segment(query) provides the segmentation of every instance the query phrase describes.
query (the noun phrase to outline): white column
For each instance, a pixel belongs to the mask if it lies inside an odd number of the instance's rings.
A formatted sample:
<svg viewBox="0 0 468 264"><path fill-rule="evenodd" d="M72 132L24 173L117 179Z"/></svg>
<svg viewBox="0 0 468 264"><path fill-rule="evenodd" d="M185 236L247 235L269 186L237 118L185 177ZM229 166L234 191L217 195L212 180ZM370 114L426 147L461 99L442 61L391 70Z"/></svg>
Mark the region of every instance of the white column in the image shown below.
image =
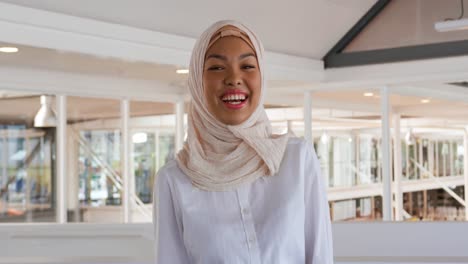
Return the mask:
<svg viewBox="0 0 468 264"><path fill-rule="evenodd" d="M465 200L465 205L467 205L468 205L468 127L466 127L464 133L464 178L465 182L464 186ZM468 210L467 206L465 206L465 220L467 220L468 222Z"/></svg>
<svg viewBox="0 0 468 264"><path fill-rule="evenodd" d="M418 140L417 139L415 144L418 144L415 146L418 146L418 154L417 158L415 155L415 160L418 160L418 163L422 165L424 168L423 157L423 142L422 138ZM419 169L419 175L418 173L419 179L422 179L424 174L423 170Z"/></svg>
<svg viewBox="0 0 468 264"><path fill-rule="evenodd" d="M32 222L32 210L30 202L31 200L31 181L29 173L29 165L26 165L26 160L29 155L31 155L31 149L29 136L26 130L25 137L24 150L26 154L23 160L24 164L25 164L24 168L25 172L25 201L24 205L26 213L26 222Z"/></svg>
<svg viewBox="0 0 468 264"><path fill-rule="evenodd" d="M2 147L2 152L3 150L2 157L2 186L0 187L6 187L7 183L9 179L8 174L8 169L7 171L8 165L8 143L7 130L4 130L5 133L3 134L2 141L3 142ZM0 213L5 213L8 207L7 202L6 195L2 196L4 197L1 197L2 202L0 202Z"/></svg>
<svg viewBox="0 0 468 264"><path fill-rule="evenodd" d="M416 137L415 138L413 145L413 159L414 161L418 161L418 145ZM414 175L416 179L418 179L420 174L420 170L417 166L415 162L411 161L413 163L414 169Z"/></svg>
<svg viewBox="0 0 468 264"><path fill-rule="evenodd" d="M128 157L129 179L129 214L130 212L129 222L130 222L134 221L135 217L135 210L138 205L137 206L136 199L137 195L136 190L135 167L134 158L134 151L133 136L134 132L133 130L129 128L129 149L128 153L129 153Z"/></svg>
<svg viewBox="0 0 468 264"><path fill-rule="evenodd" d="M123 190L122 204L123 210L123 222L127 223L131 222L131 197L132 189L131 191L130 170L130 146L129 123L129 100L124 98L121 102L121 128L122 140L121 157L122 155L121 164L122 168Z"/></svg>
<svg viewBox="0 0 468 264"><path fill-rule="evenodd" d="M428 152L427 150L428 156L428 169L430 172L430 173L434 174L434 143L433 141L429 141L428 146Z"/></svg>
<svg viewBox="0 0 468 264"><path fill-rule="evenodd" d="M304 114L304 138L311 143L313 143L312 132L312 93L311 91L307 91L305 92L304 93L304 104L303 108Z"/></svg>
<svg viewBox="0 0 468 264"><path fill-rule="evenodd" d="M184 106L184 99L181 95L181 98L176 102L175 109L176 126L175 141L175 153L176 153L183 148L184 138L185 133L184 124L184 113L185 115Z"/></svg>
<svg viewBox="0 0 468 264"><path fill-rule="evenodd" d="M154 134L155 136L155 160L156 168L159 169L160 167L159 161L160 159L160 149L159 134L159 130L155 130Z"/></svg>
<svg viewBox="0 0 468 264"><path fill-rule="evenodd" d="M444 177L447 176L447 165L446 167L447 153L444 151L448 150L444 147L447 146L448 146L445 140L444 140L442 144L442 150L441 148L442 156L442 166L443 172L442 176Z"/></svg>
<svg viewBox="0 0 468 264"><path fill-rule="evenodd" d="M438 142L439 144L438 140L435 140L435 152L436 160L435 164L436 168L436 173L435 171L434 176L438 177L440 176L439 171L439 149L438 144L439 146Z"/></svg>
<svg viewBox="0 0 468 264"><path fill-rule="evenodd" d="M75 222L79 222L80 218L79 201L78 197L79 195L79 180L78 169L79 149L79 145L78 141L73 139L73 129L70 125L67 128L68 133L67 134L68 154L67 158L68 180L68 186L67 205L68 209L73 210L74 214L74 218L68 220Z"/></svg>
<svg viewBox="0 0 468 264"><path fill-rule="evenodd" d="M57 156L56 160L57 172L57 192L56 199L57 210L56 214L57 222L63 224L67 222L67 195L66 197L67 189L67 151L66 153L67 141L66 137L67 131L67 97L64 95L56 95L57 121L57 128L56 126L57 134Z"/></svg>
<svg viewBox="0 0 468 264"><path fill-rule="evenodd" d="M449 147L449 164L450 172L449 176L455 176L454 163L454 159L455 153L454 155L453 141L451 140L448 141ZM455 150L456 152L456 149Z"/></svg>
<svg viewBox="0 0 468 264"><path fill-rule="evenodd" d="M377 179L379 179L383 181L382 172L383 168L383 164L382 164L378 161L383 160L383 158L380 151L377 151ZM383 143L384 141L382 137L380 140L378 140L377 146L380 146L380 148L383 152Z"/></svg>
<svg viewBox="0 0 468 264"><path fill-rule="evenodd" d="M394 117L394 159L394 188L395 201L394 199L395 205L395 221L399 221L403 220L403 196L401 188L402 174L402 166L401 143L400 119L400 114L396 114Z"/></svg>
<svg viewBox="0 0 468 264"><path fill-rule="evenodd" d="M361 184L360 167L360 138L358 133L357 132L354 136L355 147L356 159L355 165L357 173L356 174L357 179L356 180L356 184L359 185Z"/></svg>
<svg viewBox="0 0 468 264"><path fill-rule="evenodd" d="M410 161L409 156L409 146L406 141L405 143L406 153L405 161L406 161L405 165L406 163L406 179L409 179L410 177L409 172L410 174L410 172L409 168L412 161Z"/></svg>
<svg viewBox="0 0 468 264"><path fill-rule="evenodd" d="M287 132L289 133L293 133L293 121L291 120L287 120Z"/></svg>
<svg viewBox="0 0 468 264"><path fill-rule="evenodd" d="M389 118L390 112L389 97L388 86L381 87L381 97L382 131L382 172L383 194L382 200L383 204L382 206L383 220L386 221L392 221L392 215L391 178L390 169L390 125Z"/></svg>

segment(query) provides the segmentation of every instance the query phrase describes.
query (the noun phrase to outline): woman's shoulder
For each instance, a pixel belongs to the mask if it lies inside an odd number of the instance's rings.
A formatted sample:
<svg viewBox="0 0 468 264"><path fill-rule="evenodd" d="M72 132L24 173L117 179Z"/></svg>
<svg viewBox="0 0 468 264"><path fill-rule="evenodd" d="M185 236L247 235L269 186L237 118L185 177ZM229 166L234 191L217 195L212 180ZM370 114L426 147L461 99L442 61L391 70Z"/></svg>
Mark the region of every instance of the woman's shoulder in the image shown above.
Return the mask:
<svg viewBox="0 0 468 264"><path fill-rule="evenodd" d="M288 146L291 145L303 145L308 143L304 138L295 136L291 136L290 138L289 136L288 142Z"/></svg>
<svg viewBox="0 0 468 264"><path fill-rule="evenodd" d="M177 163L175 159L169 159L158 171L158 175L162 175L171 174L177 171L178 170Z"/></svg>
<svg viewBox="0 0 468 264"><path fill-rule="evenodd" d="M158 182L169 182L179 179L177 180L182 180L186 178L182 171L180 169L175 159L171 159L168 161L158 170L157 174Z"/></svg>
<svg viewBox="0 0 468 264"><path fill-rule="evenodd" d="M182 171L179 167L175 158L169 160L158 170L157 177L159 183L167 182L171 185L190 184L190 180L188 178Z"/></svg>
<svg viewBox="0 0 468 264"><path fill-rule="evenodd" d="M288 151L292 151L296 152L298 151L301 153L305 154L308 152L314 152L314 148L312 144L305 139L303 138L296 137L294 136L295 137L290 137L288 141L287 148Z"/></svg>
<svg viewBox="0 0 468 264"><path fill-rule="evenodd" d="M288 142L287 148L284 154L290 157L295 157L295 159L303 161L306 163L312 163L314 167L318 166L318 159L314 147L310 142L303 138L293 137L291 137Z"/></svg>

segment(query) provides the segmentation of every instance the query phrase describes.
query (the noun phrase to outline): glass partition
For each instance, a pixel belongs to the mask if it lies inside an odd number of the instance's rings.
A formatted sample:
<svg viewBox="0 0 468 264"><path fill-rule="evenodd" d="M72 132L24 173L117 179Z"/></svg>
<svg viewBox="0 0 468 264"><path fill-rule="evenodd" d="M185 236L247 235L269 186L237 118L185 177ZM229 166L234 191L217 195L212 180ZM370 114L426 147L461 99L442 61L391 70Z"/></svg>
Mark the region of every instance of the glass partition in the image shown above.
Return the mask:
<svg viewBox="0 0 468 264"><path fill-rule="evenodd" d="M361 186L382 181L381 170L382 157L381 152L380 96L378 90L367 90L322 92L313 93L313 101L315 105L312 110L312 117L314 145L322 167L322 173L326 177L329 188ZM357 191L356 198L360 198Z"/></svg>
<svg viewBox="0 0 468 264"><path fill-rule="evenodd" d="M41 107L41 96L36 94L2 91L3 95L0 99L0 222L55 222L55 193L56 187L55 180L55 127L45 127L41 123L45 117L39 114ZM47 108L53 106L54 96L49 96ZM52 115L49 119L56 118Z"/></svg>
<svg viewBox="0 0 468 264"><path fill-rule="evenodd" d="M69 148L68 155L69 173L67 177L69 182L68 197L68 222L122 222L122 198L123 180L121 170L121 137L120 100L101 98L92 98L69 96L67 100L68 108L67 119L67 137Z"/></svg>
<svg viewBox="0 0 468 264"><path fill-rule="evenodd" d="M337 221L346 221L377 220L382 218L381 194L382 186L382 168L380 95L379 90L374 89L358 90L332 91L313 91L312 96L312 130L313 144L319 160L323 177L329 192L328 196L332 213L332 220ZM289 130L299 137L304 137L304 117L303 108L297 107L276 107L272 106L267 109L267 114L272 123L274 133L284 133Z"/></svg>
<svg viewBox="0 0 468 264"><path fill-rule="evenodd" d="M400 116L401 161L401 187L403 195L403 220L410 221L457 221L464 220L465 207L461 204L465 197L464 191L463 160L464 156L463 137L463 130L468 123L466 116L468 109L468 104L454 97L448 98L432 98L421 93L399 90L391 94L391 101L392 107ZM450 87L442 85L441 87L450 90Z"/></svg>
<svg viewBox="0 0 468 264"><path fill-rule="evenodd" d="M131 145L132 169L134 180L135 200L132 218L132 222L151 222L153 191L154 182L157 171L169 161L175 157L175 126L176 122L175 111L175 104L162 102L130 101L130 123L132 140Z"/></svg>

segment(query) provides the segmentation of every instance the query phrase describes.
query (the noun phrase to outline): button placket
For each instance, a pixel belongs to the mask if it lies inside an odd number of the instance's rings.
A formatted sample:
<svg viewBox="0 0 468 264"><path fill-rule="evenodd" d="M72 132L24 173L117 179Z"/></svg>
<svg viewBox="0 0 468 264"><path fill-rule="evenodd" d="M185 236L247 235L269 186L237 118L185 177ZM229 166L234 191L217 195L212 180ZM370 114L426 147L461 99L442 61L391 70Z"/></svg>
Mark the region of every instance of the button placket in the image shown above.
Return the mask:
<svg viewBox="0 0 468 264"><path fill-rule="evenodd" d="M249 241L249 247L252 248L255 246L255 242L256 242L255 236L251 235L253 236L250 236Z"/></svg>
<svg viewBox="0 0 468 264"><path fill-rule="evenodd" d="M251 213L250 204L248 200L248 192L243 188L238 189L238 195L241 208L241 213L244 224L246 239L247 244L251 254L251 263L260 263L260 255L257 240L254 223L253 218Z"/></svg>
<svg viewBox="0 0 468 264"><path fill-rule="evenodd" d="M247 215L249 213L249 209L244 207L242 210L242 214L245 215Z"/></svg>

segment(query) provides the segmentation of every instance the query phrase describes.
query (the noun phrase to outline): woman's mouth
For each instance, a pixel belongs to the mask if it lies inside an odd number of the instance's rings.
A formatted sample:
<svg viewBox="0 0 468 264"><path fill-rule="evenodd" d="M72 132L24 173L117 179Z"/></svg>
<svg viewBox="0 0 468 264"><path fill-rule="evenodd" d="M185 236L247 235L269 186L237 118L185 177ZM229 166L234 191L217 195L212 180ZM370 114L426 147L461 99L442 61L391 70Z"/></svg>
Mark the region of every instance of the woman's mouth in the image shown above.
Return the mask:
<svg viewBox="0 0 468 264"><path fill-rule="evenodd" d="M227 107L231 109L239 109L243 107L247 104L248 96L247 94L241 93L225 93L227 94L223 95L221 99L224 105Z"/></svg>

